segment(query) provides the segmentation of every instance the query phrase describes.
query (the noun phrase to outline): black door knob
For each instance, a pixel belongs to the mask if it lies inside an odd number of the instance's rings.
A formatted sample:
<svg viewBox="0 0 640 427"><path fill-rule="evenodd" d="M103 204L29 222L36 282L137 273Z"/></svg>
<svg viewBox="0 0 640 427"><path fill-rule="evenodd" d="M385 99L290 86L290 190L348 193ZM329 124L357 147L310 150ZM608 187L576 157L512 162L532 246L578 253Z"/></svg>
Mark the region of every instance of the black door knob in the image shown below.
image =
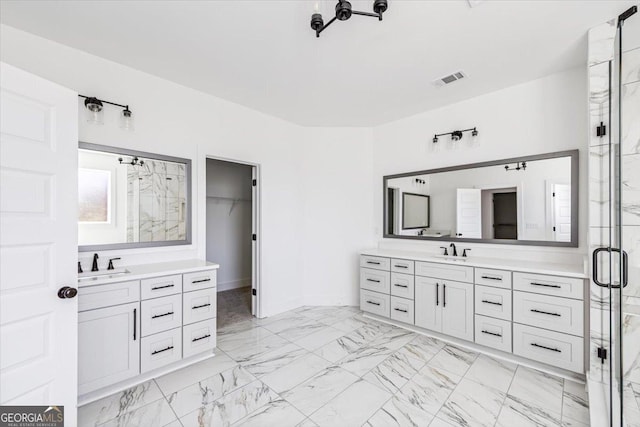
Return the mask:
<svg viewBox="0 0 640 427"><path fill-rule="evenodd" d="M67 286L64 286L58 290L58 297L62 299L73 298L77 295L78 292L76 288L71 287Z"/></svg>

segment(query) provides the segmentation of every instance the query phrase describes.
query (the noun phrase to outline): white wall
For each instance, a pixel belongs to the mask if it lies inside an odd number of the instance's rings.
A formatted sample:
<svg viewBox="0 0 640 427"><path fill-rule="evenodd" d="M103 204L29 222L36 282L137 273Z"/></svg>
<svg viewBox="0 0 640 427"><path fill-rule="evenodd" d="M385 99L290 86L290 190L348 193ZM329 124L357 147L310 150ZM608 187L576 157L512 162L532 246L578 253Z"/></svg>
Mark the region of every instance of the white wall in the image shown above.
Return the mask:
<svg viewBox="0 0 640 427"><path fill-rule="evenodd" d="M363 249L374 245L372 230L372 218L373 191L382 192L381 180L372 186L372 168L371 133L369 129L319 128L308 128L305 140L302 164L301 184L304 195L304 206L295 213L303 218L301 231L306 243L302 249L304 269L300 287L304 289L305 305L340 304L359 304L359 280L358 276L359 252Z"/></svg>
<svg viewBox="0 0 640 427"><path fill-rule="evenodd" d="M217 288L218 292L251 285L252 261L252 181L252 166L207 159L206 164L206 259L220 264L217 280Z"/></svg>
<svg viewBox="0 0 640 427"><path fill-rule="evenodd" d="M123 256L123 265L205 257L205 157L210 156L260 164L261 232L258 239L262 255L261 285L262 315L272 315L298 306L305 302L321 304L357 303L357 251L373 244L371 207L374 188L371 179L371 135L368 129L307 129L212 96L1 24L0 29L0 60L75 90L80 93L130 105L135 117L135 132L126 132L118 127L118 109L106 107L104 126L88 125L80 114L79 136L82 141L193 159L193 245L175 247L104 252L100 258L104 269L109 257ZM304 266L314 259L336 262L310 272ZM80 253L83 265L90 265L91 254ZM344 209L333 209L335 200ZM314 298L303 298L307 289ZM80 99L79 112L84 112Z"/></svg>
<svg viewBox="0 0 640 427"><path fill-rule="evenodd" d="M578 249L468 244L463 245L474 248L473 255L534 258L542 261L546 259L557 262L562 260L581 261L587 252L586 237L587 218L586 214L587 150L587 98L586 73L583 68L578 68L423 113L374 128L373 133L374 185L379 188L384 175L558 151L580 149L580 173L579 196L581 208L579 214L579 245ZM419 242L382 239L382 191L375 191L372 208L374 213L374 233L382 246L436 252L442 242ZM479 133L478 142L471 146L463 143L459 149L433 152L431 140L434 134L477 126Z"/></svg>

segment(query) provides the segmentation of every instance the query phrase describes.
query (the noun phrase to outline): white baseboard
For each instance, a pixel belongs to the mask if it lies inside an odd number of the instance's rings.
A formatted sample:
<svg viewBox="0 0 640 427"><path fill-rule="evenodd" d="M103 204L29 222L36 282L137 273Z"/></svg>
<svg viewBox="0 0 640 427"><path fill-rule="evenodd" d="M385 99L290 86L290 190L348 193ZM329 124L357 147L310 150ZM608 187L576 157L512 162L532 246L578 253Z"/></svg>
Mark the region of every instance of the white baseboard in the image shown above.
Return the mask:
<svg viewBox="0 0 640 427"><path fill-rule="evenodd" d="M236 289L244 287L251 286L251 278L246 278L222 283L218 282L217 285L217 291L219 292Z"/></svg>

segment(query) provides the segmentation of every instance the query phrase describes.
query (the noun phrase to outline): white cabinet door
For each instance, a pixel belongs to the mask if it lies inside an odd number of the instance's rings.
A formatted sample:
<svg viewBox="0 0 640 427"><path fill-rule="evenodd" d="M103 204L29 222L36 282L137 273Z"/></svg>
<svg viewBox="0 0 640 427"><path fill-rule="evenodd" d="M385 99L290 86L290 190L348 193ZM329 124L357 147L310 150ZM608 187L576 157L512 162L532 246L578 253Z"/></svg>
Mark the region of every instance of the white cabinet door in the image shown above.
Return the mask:
<svg viewBox="0 0 640 427"><path fill-rule="evenodd" d="M139 307L140 303L136 302L117 306L83 312L79 314L78 332L79 348L78 354L79 364L78 368L79 376L79 394L81 395L140 374Z"/></svg>
<svg viewBox="0 0 640 427"><path fill-rule="evenodd" d="M441 313L442 305L442 300L441 295L442 289L442 285L438 279L423 277L415 277L415 325L424 328L439 332L442 332L442 317Z"/></svg>
<svg viewBox="0 0 640 427"><path fill-rule="evenodd" d="M441 285L442 289L442 333L463 339L472 341L474 336L473 326L474 308L473 285L464 283L454 282L447 281Z"/></svg>
<svg viewBox="0 0 640 427"><path fill-rule="evenodd" d="M0 369L0 405L65 405L65 425L76 425L77 379L77 298L58 298L58 289L64 286L77 287L77 203L78 102L77 93L2 62L0 68Z"/></svg>

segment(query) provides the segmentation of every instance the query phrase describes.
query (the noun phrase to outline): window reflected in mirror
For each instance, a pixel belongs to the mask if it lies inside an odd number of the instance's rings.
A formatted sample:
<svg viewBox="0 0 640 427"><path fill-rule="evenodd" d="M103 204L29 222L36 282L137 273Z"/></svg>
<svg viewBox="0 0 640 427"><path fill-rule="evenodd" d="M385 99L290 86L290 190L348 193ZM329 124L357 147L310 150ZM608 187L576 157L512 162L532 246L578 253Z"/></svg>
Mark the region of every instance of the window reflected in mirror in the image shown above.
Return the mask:
<svg viewBox="0 0 640 427"><path fill-rule="evenodd" d="M91 246L94 250L96 245L118 245L122 247L151 246L186 243L190 239L188 221L189 202L188 191L188 171L191 163L155 158L162 156L144 153L111 152L94 149L89 145L84 145L92 148L80 148L79 153L79 213L78 236L80 246Z"/></svg>

